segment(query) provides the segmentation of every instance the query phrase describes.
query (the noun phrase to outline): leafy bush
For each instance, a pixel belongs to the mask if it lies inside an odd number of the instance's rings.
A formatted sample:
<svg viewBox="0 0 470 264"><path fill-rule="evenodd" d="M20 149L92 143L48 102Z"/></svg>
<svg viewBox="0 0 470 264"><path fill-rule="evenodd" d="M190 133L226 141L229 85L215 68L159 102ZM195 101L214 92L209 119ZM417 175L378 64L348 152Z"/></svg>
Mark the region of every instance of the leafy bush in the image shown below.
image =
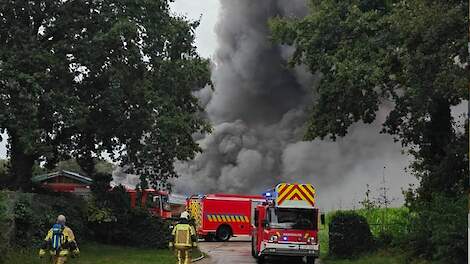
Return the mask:
<svg viewBox="0 0 470 264"><path fill-rule="evenodd" d="M409 240L410 247L416 255L442 263L467 263L468 250L467 245L468 238L467 227L468 200L465 195L459 198L449 197L442 195L434 195L430 202L415 202L413 210L414 214L412 219Z"/></svg>
<svg viewBox="0 0 470 264"><path fill-rule="evenodd" d="M89 227L93 232L95 240L109 244L142 247L163 248L167 247L170 235L169 228L163 220L150 214L146 208L130 208L130 198L124 187L118 186L103 196L101 200L96 199L91 201L88 208L88 213Z"/></svg>
<svg viewBox="0 0 470 264"><path fill-rule="evenodd" d="M7 209L8 211L8 198L6 193L0 192L0 256L6 256L5 255L10 245L11 222L11 219L9 219ZM1 257L0 258L0 263L3 263Z"/></svg>
<svg viewBox="0 0 470 264"><path fill-rule="evenodd" d="M370 251L374 248L374 240L366 218L352 211L337 211L332 217L329 226L329 251L332 256L343 257L352 257Z"/></svg>
<svg viewBox="0 0 470 264"><path fill-rule="evenodd" d="M85 211L86 207L82 198L71 195L45 195L21 193L17 193L17 197L13 212L13 219L15 226L15 233L13 239L13 244L20 247L39 247L46 234L56 220L57 215L64 214L67 218L67 225L72 228L79 242L84 240L88 235L86 224L86 218Z"/></svg>

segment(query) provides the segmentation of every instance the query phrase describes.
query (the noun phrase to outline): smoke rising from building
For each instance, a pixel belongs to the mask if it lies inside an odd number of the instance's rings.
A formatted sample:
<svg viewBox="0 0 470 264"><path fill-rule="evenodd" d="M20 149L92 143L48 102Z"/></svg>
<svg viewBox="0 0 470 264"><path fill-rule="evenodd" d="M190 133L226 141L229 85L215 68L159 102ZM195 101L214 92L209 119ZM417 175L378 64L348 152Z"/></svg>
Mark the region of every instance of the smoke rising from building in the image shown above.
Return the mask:
<svg viewBox="0 0 470 264"><path fill-rule="evenodd" d="M205 87L196 94L205 106L208 117L214 126L214 132L199 139L203 152L190 162L177 162L177 170L180 176L174 183L175 191L188 194L213 192L258 193L282 181L293 182L311 182L318 188L319 206L326 209L352 206L353 202L362 199L367 182L378 189L384 168L388 179L391 196L401 199L401 188L414 181L412 177L405 174L403 169L408 163L408 158L401 154L401 146L394 143L392 137L378 133L387 112L386 105L379 111L377 121L371 125L357 124L351 127L349 135L335 142L317 140L312 142L302 141L309 106L314 98L311 92L319 78L308 73L300 67L290 70L286 65L286 60L292 48L275 45L269 39L268 19L275 16L301 17L306 14L306 2L301 0L285 1L222 0L219 22L216 28L218 39L218 49L214 58L213 79L215 91Z"/></svg>

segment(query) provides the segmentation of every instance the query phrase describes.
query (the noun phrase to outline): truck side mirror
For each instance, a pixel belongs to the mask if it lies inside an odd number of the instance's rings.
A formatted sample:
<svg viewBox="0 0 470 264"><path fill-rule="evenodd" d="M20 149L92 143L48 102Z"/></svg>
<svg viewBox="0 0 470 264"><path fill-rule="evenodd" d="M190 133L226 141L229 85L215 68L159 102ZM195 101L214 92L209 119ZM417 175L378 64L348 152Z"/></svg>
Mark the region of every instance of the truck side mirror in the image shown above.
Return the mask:
<svg viewBox="0 0 470 264"><path fill-rule="evenodd" d="M262 223L263 227L265 227L265 228L269 227L269 224L267 220L263 220Z"/></svg>
<svg viewBox="0 0 470 264"><path fill-rule="evenodd" d="M326 221L325 220L325 214L321 214L320 217L320 219L321 225L325 225Z"/></svg>

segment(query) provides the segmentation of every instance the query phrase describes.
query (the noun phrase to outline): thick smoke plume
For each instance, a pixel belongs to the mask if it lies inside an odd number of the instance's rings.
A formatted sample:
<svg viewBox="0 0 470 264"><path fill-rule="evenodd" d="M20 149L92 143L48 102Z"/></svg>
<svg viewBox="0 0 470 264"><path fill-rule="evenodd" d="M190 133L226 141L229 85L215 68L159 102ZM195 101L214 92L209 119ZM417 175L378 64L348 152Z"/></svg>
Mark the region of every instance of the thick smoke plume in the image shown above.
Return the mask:
<svg viewBox="0 0 470 264"><path fill-rule="evenodd" d="M300 68L290 70L285 63L291 48L273 45L269 38L268 19L274 16L285 16L300 17L306 15L306 2L300 0L281 1L221 0L221 12L216 30L218 37L218 49L214 59L213 80L216 91L206 88L196 94L206 107L207 115L214 125L214 132L198 140L204 151L190 162L176 164L180 177L174 182L175 190L185 194L219 192L242 193L258 193L280 182L312 182L317 188L320 207L327 209L351 206L362 198L367 183L378 189L384 170L389 181L388 185L392 197L401 198L401 188L414 179L402 170L408 163L408 158L402 154L400 145L394 143L390 136L378 134L388 108L382 107L376 122L371 125L357 124L352 127L348 136L335 142L321 141L307 142L301 141L309 104L315 99L311 92L319 79Z"/></svg>

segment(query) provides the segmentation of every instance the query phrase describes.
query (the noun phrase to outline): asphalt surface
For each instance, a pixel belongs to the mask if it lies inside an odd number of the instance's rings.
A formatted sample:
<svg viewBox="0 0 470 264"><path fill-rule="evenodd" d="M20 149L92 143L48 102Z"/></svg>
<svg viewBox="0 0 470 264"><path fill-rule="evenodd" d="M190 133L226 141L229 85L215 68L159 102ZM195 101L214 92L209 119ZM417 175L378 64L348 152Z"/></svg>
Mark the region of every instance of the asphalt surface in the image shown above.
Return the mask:
<svg viewBox="0 0 470 264"><path fill-rule="evenodd" d="M200 250L209 255L209 257L199 263L201 264L256 264L256 260L251 256L251 241L249 237L236 237L231 239L227 242L205 242L203 241L199 242ZM274 259L269 259L265 262L268 264L299 264L304 263L300 260L289 258L276 258ZM316 263L321 263L317 261Z"/></svg>

